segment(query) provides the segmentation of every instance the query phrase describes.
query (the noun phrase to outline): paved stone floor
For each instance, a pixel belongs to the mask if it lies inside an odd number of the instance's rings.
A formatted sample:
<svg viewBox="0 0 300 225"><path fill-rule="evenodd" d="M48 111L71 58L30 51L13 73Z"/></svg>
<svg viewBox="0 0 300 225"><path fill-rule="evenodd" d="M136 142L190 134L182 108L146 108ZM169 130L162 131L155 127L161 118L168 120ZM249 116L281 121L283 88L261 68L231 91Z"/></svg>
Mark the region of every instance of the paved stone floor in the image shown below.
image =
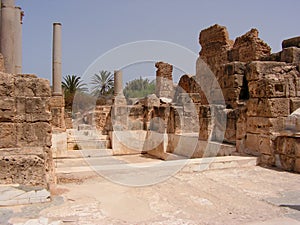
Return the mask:
<svg viewBox="0 0 300 225"><path fill-rule="evenodd" d="M55 191L55 195L51 203L36 204L24 206L0 208L0 224L24 224L28 225L45 224L57 225L62 224L151 224L155 225L164 224L241 224L253 225L258 224L268 225L273 224L300 224L300 175L281 171L253 166L242 168L231 168L219 170L210 170L197 173L178 173L164 182L144 187L131 187L115 184L94 173L66 174L60 176L60 183Z"/></svg>

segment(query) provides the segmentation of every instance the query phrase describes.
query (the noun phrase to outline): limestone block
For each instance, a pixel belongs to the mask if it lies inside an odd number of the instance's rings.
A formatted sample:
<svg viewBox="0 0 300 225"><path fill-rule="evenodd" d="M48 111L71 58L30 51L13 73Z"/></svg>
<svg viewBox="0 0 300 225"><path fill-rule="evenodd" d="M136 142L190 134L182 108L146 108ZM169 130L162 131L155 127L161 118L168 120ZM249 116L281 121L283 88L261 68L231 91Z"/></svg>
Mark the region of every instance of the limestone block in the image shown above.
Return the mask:
<svg viewBox="0 0 300 225"><path fill-rule="evenodd" d="M237 128L236 127L237 123L236 123L237 121L233 119L227 119L226 129L225 132L224 137L224 141L226 141L228 143L236 143L236 132Z"/></svg>
<svg viewBox="0 0 300 225"><path fill-rule="evenodd" d="M36 84L36 86L34 90L35 96L38 97L51 97L51 91L50 84L49 80L44 79L40 78L35 80Z"/></svg>
<svg viewBox="0 0 300 225"><path fill-rule="evenodd" d="M229 76L234 75L243 75L245 72L246 66L245 68L245 63L241 62L233 62L225 64L224 68L225 74Z"/></svg>
<svg viewBox="0 0 300 225"><path fill-rule="evenodd" d="M33 97L29 98L26 98L25 107L25 111L26 113L35 114L49 112L49 98Z"/></svg>
<svg viewBox="0 0 300 225"><path fill-rule="evenodd" d="M0 183L3 184L16 183L25 185L29 185L45 187L47 188L46 173L44 164L44 160L37 156L31 155L12 155L8 156L0 157L0 165L1 169L0 178Z"/></svg>
<svg viewBox="0 0 300 225"><path fill-rule="evenodd" d="M216 74L220 66L225 63L228 63L228 56L227 51L231 49L234 42L229 39L229 35L227 30L226 27L222 26L216 24L206 29L201 31L199 37L199 42L202 48L201 49L200 56L203 61L206 62L214 74ZM201 85L205 83L201 82L200 82ZM199 76L198 72L197 71L197 76ZM205 84L209 84L206 81Z"/></svg>
<svg viewBox="0 0 300 225"><path fill-rule="evenodd" d="M264 135L248 133L247 134L245 141L245 146L247 153L254 154L252 155L269 154L269 155L273 154L274 150L274 146L273 141L269 135Z"/></svg>
<svg viewBox="0 0 300 225"><path fill-rule="evenodd" d="M280 166L283 170L292 171L294 170L295 164L295 158L293 157L287 156L289 155L281 155L280 153L279 157L280 161Z"/></svg>
<svg viewBox="0 0 300 225"><path fill-rule="evenodd" d="M12 76L12 75L1 72L0 73L0 96L14 96L14 80Z"/></svg>
<svg viewBox="0 0 300 225"><path fill-rule="evenodd" d="M258 164L263 166L267 165L268 166L275 166L275 164L276 160L274 155L262 154L259 158L259 160Z"/></svg>
<svg viewBox="0 0 300 225"><path fill-rule="evenodd" d="M274 117L285 117L289 115L290 113L290 102L288 98L282 98L264 99L260 99L257 98L253 99L249 99L247 103L247 109L248 107L247 116L258 117L269 117L267 118Z"/></svg>
<svg viewBox="0 0 300 225"><path fill-rule="evenodd" d="M290 112L292 113L299 108L300 108L300 99L298 98L290 98Z"/></svg>
<svg viewBox="0 0 300 225"><path fill-rule="evenodd" d="M248 62L256 60L258 60L263 57L268 56L269 56L271 52L271 48L264 42L258 37L258 30L256 29L251 29L250 31L240 37L236 38L232 50L231 49L230 61L235 61Z"/></svg>
<svg viewBox="0 0 300 225"><path fill-rule="evenodd" d="M283 40L282 45L283 50L284 48L295 47L296 47L300 48L300 37L294 37L292 38L288 38L290 39Z"/></svg>
<svg viewBox="0 0 300 225"><path fill-rule="evenodd" d="M295 160L294 171L300 173L300 158L296 158Z"/></svg>
<svg viewBox="0 0 300 225"><path fill-rule="evenodd" d="M3 56L4 55L0 54L0 72L5 72L5 70L4 61L5 61Z"/></svg>
<svg viewBox="0 0 300 225"><path fill-rule="evenodd" d="M199 121L200 126L199 131L199 140L208 140L211 134L212 128L212 126L211 119L204 118L200 118Z"/></svg>
<svg viewBox="0 0 300 225"><path fill-rule="evenodd" d="M286 67L286 63L282 62L272 62L254 61L256 62L252 62L247 65L246 76L247 80L250 81L259 80L265 77L266 75L271 74L284 74L285 72L284 68Z"/></svg>
<svg viewBox="0 0 300 225"><path fill-rule="evenodd" d="M239 99L240 94L241 90L241 88L228 88L221 90L223 91L223 95L226 102L229 101L238 101Z"/></svg>
<svg viewBox="0 0 300 225"><path fill-rule="evenodd" d="M244 153L245 149L245 139L237 139L236 142L236 151L240 153Z"/></svg>
<svg viewBox="0 0 300 225"><path fill-rule="evenodd" d="M282 62L291 63L300 63L300 48L294 47L290 47L288 48L284 48L281 53L281 60Z"/></svg>
<svg viewBox="0 0 300 225"><path fill-rule="evenodd" d="M296 96L299 97L300 97L300 78L297 78L296 81Z"/></svg>
<svg viewBox="0 0 300 225"><path fill-rule="evenodd" d="M274 132L278 132L284 130L285 126L285 118L281 117L275 118L255 117L248 117L247 120L247 132L258 134L264 134L269 135Z"/></svg>
<svg viewBox="0 0 300 225"><path fill-rule="evenodd" d="M52 108L57 107L64 107L64 98L61 96L52 96L50 99L50 105Z"/></svg>
<svg viewBox="0 0 300 225"><path fill-rule="evenodd" d="M160 105L160 99L154 94L150 95L148 95L145 100L145 106L150 107L159 107Z"/></svg>
<svg viewBox="0 0 300 225"><path fill-rule="evenodd" d="M211 118L211 110L210 106L205 105L202 105L201 107L200 105L199 118Z"/></svg>
<svg viewBox="0 0 300 225"><path fill-rule="evenodd" d="M222 79L220 79L220 87L223 88L235 88L242 87L243 85L243 79L244 75L240 75L237 74L233 75L226 77L222 77Z"/></svg>
<svg viewBox="0 0 300 225"><path fill-rule="evenodd" d="M15 103L15 98L6 96L0 96L0 123L1 121L6 122L11 122L13 121L15 116L16 116Z"/></svg>
<svg viewBox="0 0 300 225"><path fill-rule="evenodd" d="M283 137L280 137L276 138L276 152L282 155L286 155L290 157L296 157L296 153L299 154L299 150L296 148L300 147L299 141L300 140L295 138L282 136Z"/></svg>
<svg viewBox="0 0 300 225"><path fill-rule="evenodd" d="M17 132L17 141L18 145L23 146L34 146L51 147L51 135L52 129L50 124L46 122L38 122L36 123L20 123L16 124L17 129L16 134Z"/></svg>
<svg viewBox="0 0 300 225"><path fill-rule="evenodd" d="M16 127L14 123L0 123L0 148L7 148L16 147L17 145L16 131Z"/></svg>
<svg viewBox="0 0 300 225"><path fill-rule="evenodd" d="M183 105L188 103L192 103L193 102L191 98L189 93L180 93L177 97L177 104L179 105Z"/></svg>
<svg viewBox="0 0 300 225"><path fill-rule="evenodd" d="M37 79L35 75L17 75L14 80L15 90L15 95L20 97L25 96L30 97L34 97L37 84L36 83L38 79Z"/></svg>

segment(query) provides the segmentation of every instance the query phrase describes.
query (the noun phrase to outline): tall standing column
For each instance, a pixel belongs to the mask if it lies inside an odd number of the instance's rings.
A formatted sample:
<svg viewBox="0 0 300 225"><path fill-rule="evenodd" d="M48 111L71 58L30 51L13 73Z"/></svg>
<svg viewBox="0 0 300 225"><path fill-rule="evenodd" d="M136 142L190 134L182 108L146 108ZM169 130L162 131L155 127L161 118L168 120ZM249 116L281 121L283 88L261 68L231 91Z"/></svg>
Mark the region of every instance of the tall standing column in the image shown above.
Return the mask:
<svg viewBox="0 0 300 225"><path fill-rule="evenodd" d="M0 46L0 50L4 57L4 63L6 71L6 72L11 73L15 73L15 33L16 29L15 24L16 13L15 6L15 1L13 0L2 0L1 9L1 25Z"/></svg>
<svg viewBox="0 0 300 225"><path fill-rule="evenodd" d="M20 7L16 7L15 10L15 29L16 27L15 34L15 73L17 74L21 74L22 72L22 24L23 12Z"/></svg>
<svg viewBox="0 0 300 225"><path fill-rule="evenodd" d="M61 86L62 78L62 52L61 35L62 25L59 23L54 23L53 26L53 59L52 64L53 62L52 69L52 78L53 92L53 96L61 96L62 94L62 84Z"/></svg>
<svg viewBox="0 0 300 225"><path fill-rule="evenodd" d="M117 95L123 94L122 82L123 82L122 76L122 72L121 70L117 70L115 71L114 72L114 96L119 96Z"/></svg>

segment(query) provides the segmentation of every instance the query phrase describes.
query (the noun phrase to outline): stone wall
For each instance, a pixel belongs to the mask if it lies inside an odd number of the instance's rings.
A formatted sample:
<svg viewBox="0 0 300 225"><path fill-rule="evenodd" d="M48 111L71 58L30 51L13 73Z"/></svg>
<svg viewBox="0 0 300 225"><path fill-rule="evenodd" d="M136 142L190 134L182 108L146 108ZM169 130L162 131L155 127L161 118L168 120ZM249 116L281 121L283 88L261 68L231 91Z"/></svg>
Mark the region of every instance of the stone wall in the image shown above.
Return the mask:
<svg viewBox="0 0 300 225"><path fill-rule="evenodd" d="M299 171L299 162L297 149L299 140L299 136L295 135L295 131L288 135L282 133L286 128L291 113L300 107L300 87L299 83L300 77L299 69L300 57L299 38L294 38L283 41L282 45L284 49L280 52L271 54L271 48L258 37L258 30L252 29L244 35L236 39L232 46L226 28L218 25L215 25L200 32L200 43L202 47L200 54L201 58L207 63L217 79L224 97L225 103L227 109L222 108L215 110L216 106L212 105L208 106L200 106L200 125L199 140L206 140L212 137L212 140L227 142L234 144L239 152L259 156L261 164L268 165L276 165L288 170ZM218 138L218 130L222 132L222 128L216 129L216 122L219 118L215 115L222 115L227 118L226 123L226 129L223 127L224 135L224 140ZM201 81L205 81L204 77L205 73L198 73L195 78ZM214 89L213 83L206 82L207 90Z"/></svg>
<svg viewBox="0 0 300 225"><path fill-rule="evenodd" d="M0 178L0 184L17 184L34 186L47 187L55 182L54 168L51 150L51 137L52 131L50 122L51 120L51 114L49 104L51 93L49 82L46 80L38 78L34 75L13 75L0 72L0 164L1 169Z"/></svg>

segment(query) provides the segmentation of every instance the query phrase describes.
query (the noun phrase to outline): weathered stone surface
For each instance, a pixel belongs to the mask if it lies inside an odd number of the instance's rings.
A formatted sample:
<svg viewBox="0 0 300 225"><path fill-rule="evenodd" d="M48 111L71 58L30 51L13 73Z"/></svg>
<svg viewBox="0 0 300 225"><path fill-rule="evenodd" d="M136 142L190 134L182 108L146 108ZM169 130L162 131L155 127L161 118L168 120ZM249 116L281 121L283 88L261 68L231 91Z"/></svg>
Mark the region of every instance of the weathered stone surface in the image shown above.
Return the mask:
<svg viewBox="0 0 300 225"><path fill-rule="evenodd" d="M256 117L248 117L247 120L247 131L251 133L259 134L263 134L270 135L274 132L276 132L284 130L285 126L285 118L283 117L274 118Z"/></svg>
<svg viewBox="0 0 300 225"><path fill-rule="evenodd" d="M287 67L286 63L282 62L264 62L254 61L256 62L252 62L247 66L246 75L247 80L250 81L259 80L265 77L265 75L270 74L274 74L272 75L278 74L278 75L286 73L286 72L292 68L291 66Z"/></svg>
<svg viewBox="0 0 300 225"><path fill-rule="evenodd" d="M256 134L247 133L246 139L245 146L247 153L250 153L255 155L266 154L272 155L274 152L274 144L272 139L270 135Z"/></svg>
<svg viewBox="0 0 300 225"><path fill-rule="evenodd" d="M232 49L230 53L229 54L229 60L231 61L235 61L248 62L258 60L263 57L268 56L269 56L271 52L271 48L264 42L258 37L258 30L256 29L251 29L250 31L240 37L238 37L235 41Z"/></svg>
<svg viewBox="0 0 300 225"><path fill-rule="evenodd" d="M296 158L295 160L294 171L300 173L300 158Z"/></svg>
<svg viewBox="0 0 300 225"><path fill-rule="evenodd" d="M64 116L65 114L65 107L64 109L65 103L64 98L61 96L52 96L50 99L50 106L52 118L51 122L52 126L60 129L64 131L66 129L65 124Z"/></svg>
<svg viewBox="0 0 300 225"><path fill-rule="evenodd" d="M47 185L45 165L43 159L37 156L31 155L32 156L24 155L13 155L9 156L0 157L0 167L1 165L0 182L2 184L18 184L38 186L44 187Z"/></svg>
<svg viewBox="0 0 300 225"><path fill-rule="evenodd" d="M41 188L31 187L33 186L10 185L12 186L5 185L1 185L0 188L0 206L11 206L29 204L38 203L49 202L50 200L50 192L45 189ZM37 224L41 221L36 221Z"/></svg>
<svg viewBox="0 0 300 225"><path fill-rule="evenodd" d="M291 63L300 63L300 48L292 47L288 47L290 48L284 48L281 53L281 60L282 62Z"/></svg>
<svg viewBox="0 0 300 225"><path fill-rule="evenodd" d="M150 107L159 107L160 105L160 99L154 94L150 95L148 95L145 99L145 106Z"/></svg>
<svg viewBox="0 0 300 225"><path fill-rule="evenodd" d="M195 103L208 104L208 102L205 93L202 91L200 83L196 81L196 77L195 76L187 75L183 75L180 79L178 85L176 89L176 93L177 103L182 104L183 104L183 102L191 101Z"/></svg>
<svg viewBox="0 0 300 225"><path fill-rule="evenodd" d="M254 81L250 81L248 84L250 96L253 98L266 98L291 97L295 97L296 95L296 79L293 75L286 74L285 76L281 75L267 75L262 79L261 79Z"/></svg>
<svg viewBox="0 0 300 225"><path fill-rule="evenodd" d="M172 74L173 70L173 66L167 63L161 62L157 62L155 65L156 69L157 67L156 76L156 93L157 97L161 98L161 97L173 99L175 93L174 92L174 87Z"/></svg>
<svg viewBox="0 0 300 225"><path fill-rule="evenodd" d="M0 73L0 152L0 162L1 166L0 183L15 183L33 185L40 185L46 188L51 184L55 182L54 167L52 159L52 154L50 150L51 144L51 135L52 131L50 123L51 117L49 105L50 95L51 97L49 81L38 78L34 75L16 75Z"/></svg>
<svg viewBox="0 0 300 225"><path fill-rule="evenodd" d="M299 108L300 108L300 99L298 98L290 98L290 112L293 113L295 111Z"/></svg>
<svg viewBox="0 0 300 225"><path fill-rule="evenodd" d="M4 61L5 61L3 56L4 55L0 54L0 72L5 72L5 70Z"/></svg>
<svg viewBox="0 0 300 225"><path fill-rule="evenodd" d="M240 75L244 75L246 69L245 64L244 62L233 62L225 64L225 66L224 70L226 75L231 76L229 75L234 75L238 74Z"/></svg>
<svg viewBox="0 0 300 225"><path fill-rule="evenodd" d="M294 37L289 39L283 40L282 45L283 50L285 48L293 47L296 47L300 48L300 37Z"/></svg>
<svg viewBox="0 0 300 225"><path fill-rule="evenodd" d="M0 148L8 148L15 147L17 146L16 131L16 125L13 123L0 123L0 140L1 140L0 144Z"/></svg>
<svg viewBox="0 0 300 225"><path fill-rule="evenodd" d="M276 152L282 155L286 155L290 157L294 157L294 158L298 156L300 150L297 149L300 147L300 139L298 138L281 136L276 139Z"/></svg>
<svg viewBox="0 0 300 225"><path fill-rule="evenodd" d="M285 117L289 115L290 113L290 103L289 99L285 98L262 99L255 98L254 99L250 99L247 103L248 110L247 113L248 116L259 117L265 117L269 118L276 117Z"/></svg>
<svg viewBox="0 0 300 225"><path fill-rule="evenodd" d="M199 42L201 46L200 57L208 64L215 75L221 65L228 62L228 56L227 51L231 49L233 45L233 41L229 40L229 35L227 30L226 27L222 26L216 24L216 25L210 27L200 32L199 41Z"/></svg>
<svg viewBox="0 0 300 225"><path fill-rule="evenodd" d="M14 96L14 81L13 76L9 75L11 74L5 74L7 73L0 72L0 96Z"/></svg>

